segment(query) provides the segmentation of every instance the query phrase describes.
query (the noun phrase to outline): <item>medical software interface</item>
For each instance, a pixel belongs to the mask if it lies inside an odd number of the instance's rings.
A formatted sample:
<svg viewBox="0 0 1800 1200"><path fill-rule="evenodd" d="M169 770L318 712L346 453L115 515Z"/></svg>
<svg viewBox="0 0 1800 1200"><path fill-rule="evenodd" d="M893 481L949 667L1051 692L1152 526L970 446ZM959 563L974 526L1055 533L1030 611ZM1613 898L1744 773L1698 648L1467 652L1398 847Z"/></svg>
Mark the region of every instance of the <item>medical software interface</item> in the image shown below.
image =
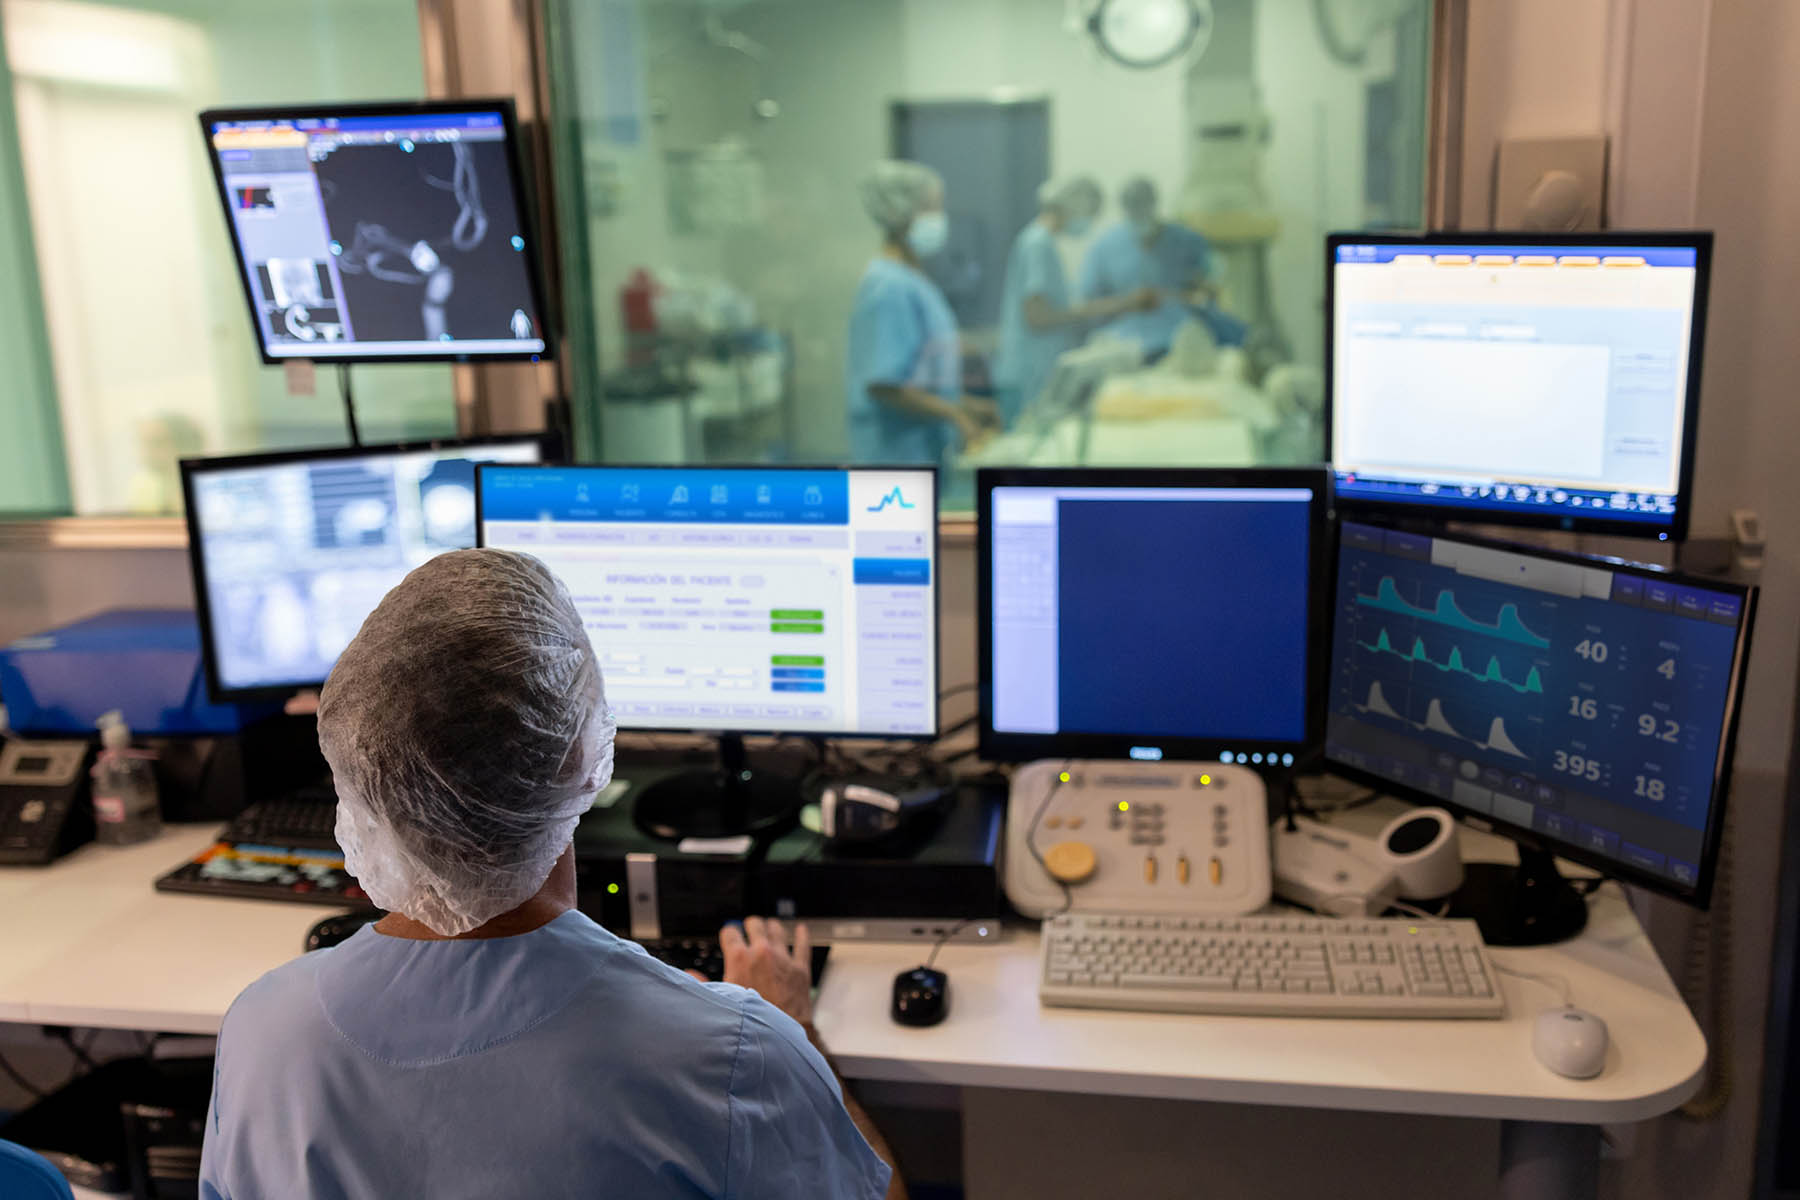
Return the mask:
<svg viewBox="0 0 1800 1200"><path fill-rule="evenodd" d="M475 465L477 461L536 462L541 452L536 440L420 451L297 459L271 464L196 470L192 475L194 518L206 586L214 665L222 687L230 689L318 686L380 599L412 569L442 552L475 545Z"/></svg>
<svg viewBox="0 0 1800 1200"><path fill-rule="evenodd" d="M1345 244L1337 246L1334 269L1332 458L1342 498L1462 507L1668 526L1677 511L1698 255L1693 247L1566 247Z"/></svg>
<svg viewBox="0 0 1800 1200"><path fill-rule="evenodd" d="M1741 596L1583 565L1347 523L1342 527L1327 734L1327 758L1448 800L1465 809L1632 866L1689 889L1697 884L1744 610Z"/></svg>
<svg viewBox="0 0 1800 1200"><path fill-rule="evenodd" d="M600 660L609 703L623 728L925 736L936 732L935 477L931 471L581 467L483 470L481 480L482 544L533 553L569 586Z"/></svg>
<svg viewBox="0 0 1800 1200"><path fill-rule="evenodd" d="M505 126L500 112L455 113L212 122L209 139L220 168L226 209L235 228L259 334L267 356L301 358L539 354L546 345L532 290L525 232L512 186Z"/></svg>
<svg viewBox="0 0 1800 1200"><path fill-rule="evenodd" d="M991 667L994 731L1022 734L1104 734L1155 740L1177 737L1251 741L1302 741L1306 734L1311 489L996 486L991 494Z"/></svg>

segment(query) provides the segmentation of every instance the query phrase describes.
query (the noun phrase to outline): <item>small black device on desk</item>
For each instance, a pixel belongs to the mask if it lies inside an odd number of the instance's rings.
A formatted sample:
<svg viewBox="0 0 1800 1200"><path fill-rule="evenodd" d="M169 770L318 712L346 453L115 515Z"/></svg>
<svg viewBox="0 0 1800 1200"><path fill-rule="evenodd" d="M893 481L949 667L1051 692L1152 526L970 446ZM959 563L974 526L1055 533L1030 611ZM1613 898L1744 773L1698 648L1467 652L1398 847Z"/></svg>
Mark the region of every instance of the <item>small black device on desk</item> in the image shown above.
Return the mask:
<svg viewBox="0 0 1800 1200"><path fill-rule="evenodd" d="M35 740L7 737L0 745L0 865L45 865L92 839L93 821L88 785L92 746L86 739Z"/></svg>
<svg viewBox="0 0 1800 1200"><path fill-rule="evenodd" d="M928 965L901 972L896 978L893 987L891 1014L896 1022L912 1026L929 1026L942 1022L948 1010L949 990L947 974Z"/></svg>

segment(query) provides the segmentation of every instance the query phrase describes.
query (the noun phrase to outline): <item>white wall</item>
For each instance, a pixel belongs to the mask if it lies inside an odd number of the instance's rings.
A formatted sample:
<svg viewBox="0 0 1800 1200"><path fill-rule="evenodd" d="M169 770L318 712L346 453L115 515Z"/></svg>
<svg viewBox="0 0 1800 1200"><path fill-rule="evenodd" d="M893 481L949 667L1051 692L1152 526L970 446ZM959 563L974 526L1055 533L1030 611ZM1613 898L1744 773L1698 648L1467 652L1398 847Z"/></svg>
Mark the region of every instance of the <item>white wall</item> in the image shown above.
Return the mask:
<svg viewBox="0 0 1800 1200"><path fill-rule="evenodd" d="M1473 229L1489 227L1495 159L1499 142L1514 137L1547 137L1614 132L1608 121L1612 83L1609 53L1609 29L1629 0L1469 0L1461 188L1461 226Z"/></svg>
<svg viewBox="0 0 1800 1200"><path fill-rule="evenodd" d="M1716 1056L1726 1060L1734 1080L1732 1100L1714 1121L1663 1118L1640 1129L1635 1154L1608 1170L1608 1194L1674 1200L1723 1200L1748 1194L1761 1068L1772 915L1768 901L1776 885L1800 628L1800 476L1791 465L1800 430L1791 384L1800 368L1800 345L1785 328L1794 279L1800 279L1800 145L1791 134L1800 118L1800 81L1790 68L1800 57L1800 10L1782 0L1471 0L1462 209L1465 228L1487 224L1494 150L1500 138L1605 132L1612 140L1609 216L1615 228L1711 228L1716 236L1695 483L1694 537L1722 537L1732 508L1747 505L1764 515L1769 539L1756 641L1741 720L1729 842L1734 879L1716 923L1727 927L1735 952L1728 974L1701 958L1703 974L1719 977L1701 1010ZM1695 945L1718 947L1720 939L1677 905L1656 901L1647 904L1653 938L1678 976ZM1706 984L1689 993L1706 999Z"/></svg>

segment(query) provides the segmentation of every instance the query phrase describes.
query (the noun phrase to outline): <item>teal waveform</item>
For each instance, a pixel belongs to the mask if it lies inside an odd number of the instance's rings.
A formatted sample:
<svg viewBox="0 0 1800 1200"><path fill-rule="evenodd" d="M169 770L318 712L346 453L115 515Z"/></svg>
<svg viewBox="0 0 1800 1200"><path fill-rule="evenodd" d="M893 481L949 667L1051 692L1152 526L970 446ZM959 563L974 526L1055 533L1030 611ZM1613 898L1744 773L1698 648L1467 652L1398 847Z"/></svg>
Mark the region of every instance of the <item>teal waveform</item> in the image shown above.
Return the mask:
<svg viewBox="0 0 1800 1200"><path fill-rule="evenodd" d="M1393 648L1388 631L1384 628L1380 632L1376 643L1357 642L1360 646L1372 652L1393 654L1403 660L1427 664L1443 672L1459 672L1479 681L1500 683L1522 694L1543 694L1543 688L1537 667L1531 668L1524 683L1516 683L1506 678L1497 657L1490 658L1485 670L1478 673L1467 668L1460 647L1453 647L1446 663L1440 663L1430 658L1422 639L1415 639L1410 652L1402 652Z"/></svg>
<svg viewBox="0 0 1800 1200"><path fill-rule="evenodd" d="M1457 605L1453 591L1446 589L1438 593L1434 609L1427 610L1408 603L1399 594L1393 577L1385 577L1379 582L1377 596L1356 595L1356 602L1377 610L1434 622L1464 631L1497 637L1535 648L1549 648L1550 641L1532 632L1519 617L1517 605L1509 603L1502 606L1495 623L1491 625L1476 621L1464 614Z"/></svg>

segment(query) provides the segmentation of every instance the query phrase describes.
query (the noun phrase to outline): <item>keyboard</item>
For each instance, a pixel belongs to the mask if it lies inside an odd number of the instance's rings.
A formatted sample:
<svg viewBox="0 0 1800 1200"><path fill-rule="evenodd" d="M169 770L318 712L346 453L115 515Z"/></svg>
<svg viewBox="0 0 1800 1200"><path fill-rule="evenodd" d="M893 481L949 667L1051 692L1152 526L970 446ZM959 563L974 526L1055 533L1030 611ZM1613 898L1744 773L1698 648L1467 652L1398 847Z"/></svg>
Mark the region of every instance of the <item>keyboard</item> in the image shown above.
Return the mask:
<svg viewBox="0 0 1800 1200"><path fill-rule="evenodd" d="M1464 920L1433 922L1391 918L1336 920L1305 915L1258 915L1231 919L1085 913L1055 916L1043 926L1039 994L1045 1006L1268 1016L1427 1018L1501 1018L1505 1003L1475 922Z"/></svg>
<svg viewBox="0 0 1800 1200"><path fill-rule="evenodd" d="M336 794L328 784L306 787L277 798L255 803L233 819L222 840L236 844L337 851L334 829L335 825Z"/></svg>
<svg viewBox="0 0 1800 1200"><path fill-rule="evenodd" d="M723 955L715 937L672 938L637 939L639 944L654 957L681 970L696 970L711 981L720 981L723 977ZM829 952L829 946L812 946L810 968L813 986L817 986Z"/></svg>

